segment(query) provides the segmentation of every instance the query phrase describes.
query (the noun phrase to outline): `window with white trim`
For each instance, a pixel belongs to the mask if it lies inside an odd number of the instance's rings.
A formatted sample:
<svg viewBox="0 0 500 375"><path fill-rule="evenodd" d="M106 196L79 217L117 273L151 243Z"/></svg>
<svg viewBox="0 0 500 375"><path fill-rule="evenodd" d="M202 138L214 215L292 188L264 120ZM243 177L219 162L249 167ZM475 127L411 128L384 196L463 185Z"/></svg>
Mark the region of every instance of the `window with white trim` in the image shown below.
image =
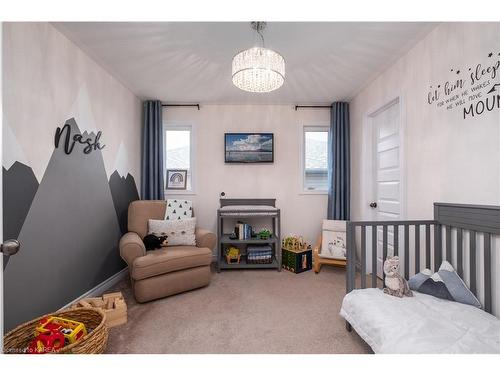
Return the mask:
<svg viewBox="0 0 500 375"><path fill-rule="evenodd" d="M164 167L166 176L166 170L171 169L183 169L187 170L186 192L193 192L193 130L191 125L171 125L167 124L164 126L165 130L165 163ZM182 193L182 190L176 190L175 194Z"/></svg>
<svg viewBox="0 0 500 375"><path fill-rule="evenodd" d="M327 127L311 126L303 126L303 148L302 163L303 169L302 173L303 179L303 191L308 192L328 193L328 140L329 128Z"/></svg>

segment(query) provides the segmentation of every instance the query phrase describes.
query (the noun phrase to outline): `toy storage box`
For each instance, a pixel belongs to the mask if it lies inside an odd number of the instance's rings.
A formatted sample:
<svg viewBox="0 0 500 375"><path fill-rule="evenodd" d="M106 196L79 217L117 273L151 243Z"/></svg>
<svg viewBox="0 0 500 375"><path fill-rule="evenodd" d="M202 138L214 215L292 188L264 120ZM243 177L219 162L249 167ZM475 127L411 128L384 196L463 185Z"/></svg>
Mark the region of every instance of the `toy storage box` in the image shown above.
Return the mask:
<svg viewBox="0 0 500 375"><path fill-rule="evenodd" d="M282 268L290 271L295 273L299 273L313 269L312 268L312 251L310 248L301 250L291 250L282 248Z"/></svg>
<svg viewBox="0 0 500 375"><path fill-rule="evenodd" d="M84 298L71 306L74 307L93 307L102 309L106 316L106 324L109 328L127 323L127 306L121 292L116 292L105 294L101 297L91 298Z"/></svg>

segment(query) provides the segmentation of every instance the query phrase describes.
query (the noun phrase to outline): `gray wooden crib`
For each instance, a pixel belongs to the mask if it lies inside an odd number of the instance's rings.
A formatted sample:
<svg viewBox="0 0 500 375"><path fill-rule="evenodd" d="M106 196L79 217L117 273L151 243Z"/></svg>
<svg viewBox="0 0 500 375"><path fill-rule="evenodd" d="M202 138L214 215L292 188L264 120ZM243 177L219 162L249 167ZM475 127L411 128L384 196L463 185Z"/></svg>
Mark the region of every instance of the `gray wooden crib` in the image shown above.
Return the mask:
<svg viewBox="0 0 500 375"><path fill-rule="evenodd" d="M407 279L412 275L421 271L424 266L436 272L443 260L450 262L465 281L474 295L481 300L479 290L483 291L484 311L491 313L492 309L492 247L493 239L500 234L500 207L492 206L440 203L434 203L434 220L382 221L351 221L347 223L347 265L346 292L348 293L357 288L368 288L367 284L376 287L381 285L376 272L380 262L377 258L381 256L382 262L392 253L402 258L401 273ZM371 276L366 275L369 268L371 268ZM348 330L352 329L347 322ZM464 279L465 272L468 277Z"/></svg>

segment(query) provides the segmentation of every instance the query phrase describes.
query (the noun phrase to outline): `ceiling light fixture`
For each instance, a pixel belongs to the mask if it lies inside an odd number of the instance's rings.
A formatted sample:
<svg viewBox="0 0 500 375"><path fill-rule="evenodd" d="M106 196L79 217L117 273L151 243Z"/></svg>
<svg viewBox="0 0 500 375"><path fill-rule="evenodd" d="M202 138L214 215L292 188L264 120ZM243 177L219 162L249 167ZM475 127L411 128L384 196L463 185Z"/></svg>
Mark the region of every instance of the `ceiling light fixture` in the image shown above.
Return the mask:
<svg viewBox="0 0 500 375"><path fill-rule="evenodd" d="M254 47L240 52L233 57L232 64L232 81L234 85L242 90L250 92L261 93L271 92L279 88L283 85L285 77L285 62L283 57L278 53L270 49L265 48L264 38L262 32L266 26L266 22L251 22L251 27L260 35L262 42L262 47Z"/></svg>

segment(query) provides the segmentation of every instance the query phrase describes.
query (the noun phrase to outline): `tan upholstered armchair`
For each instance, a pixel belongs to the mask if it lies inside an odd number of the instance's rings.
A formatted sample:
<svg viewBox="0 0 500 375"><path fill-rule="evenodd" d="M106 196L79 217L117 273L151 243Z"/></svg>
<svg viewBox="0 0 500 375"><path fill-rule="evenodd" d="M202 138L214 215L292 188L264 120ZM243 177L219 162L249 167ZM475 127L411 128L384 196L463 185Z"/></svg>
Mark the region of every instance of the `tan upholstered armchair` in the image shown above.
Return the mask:
<svg viewBox="0 0 500 375"><path fill-rule="evenodd" d="M208 285L210 283L211 273L210 265L212 261L212 252L216 241L215 234L203 229L196 229L196 246L173 246L152 251L146 251L142 238L148 233L148 219L157 219L161 220L165 217L166 201L135 201L130 204L128 211L128 232L121 238L119 246L121 257L128 263L132 286L136 300L141 303Z"/></svg>

